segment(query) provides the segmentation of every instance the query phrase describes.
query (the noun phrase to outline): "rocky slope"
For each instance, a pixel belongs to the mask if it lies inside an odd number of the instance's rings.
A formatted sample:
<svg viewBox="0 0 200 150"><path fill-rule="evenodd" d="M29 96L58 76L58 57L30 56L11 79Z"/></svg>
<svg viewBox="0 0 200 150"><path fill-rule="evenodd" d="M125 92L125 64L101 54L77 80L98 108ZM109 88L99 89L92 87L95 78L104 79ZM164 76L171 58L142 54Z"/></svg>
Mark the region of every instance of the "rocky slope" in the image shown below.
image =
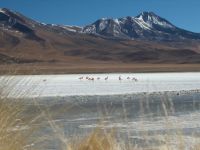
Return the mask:
<svg viewBox="0 0 200 150"><path fill-rule="evenodd" d="M44 64L53 66L55 64L74 64L79 65L96 64L97 66L103 64L153 64L196 64L200 63L200 34L184 30L177 27L168 21L151 12L144 12L135 17L127 17L116 19L101 19L90 25L84 27L46 24L35 21L17 12L5 8L0 10L0 64L19 64Z"/></svg>
<svg viewBox="0 0 200 150"><path fill-rule="evenodd" d="M174 41L186 39L200 39L200 34L187 31L179 28L163 18L160 17L152 12L144 12L139 15L135 17L131 17L129 16L124 18L114 19L107 19L105 18L98 20L94 23L83 28L83 33L86 33L100 35L107 37L114 37L128 39L154 40L165 41Z"/></svg>

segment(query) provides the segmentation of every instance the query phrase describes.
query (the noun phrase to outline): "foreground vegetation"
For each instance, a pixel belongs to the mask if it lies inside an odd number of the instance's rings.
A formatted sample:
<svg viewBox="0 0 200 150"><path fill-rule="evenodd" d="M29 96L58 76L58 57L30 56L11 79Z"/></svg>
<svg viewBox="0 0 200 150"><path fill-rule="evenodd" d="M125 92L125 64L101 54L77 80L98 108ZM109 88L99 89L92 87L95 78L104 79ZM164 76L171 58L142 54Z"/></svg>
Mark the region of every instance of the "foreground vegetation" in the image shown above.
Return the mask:
<svg viewBox="0 0 200 150"><path fill-rule="evenodd" d="M120 132L118 128L104 129L101 125L84 136L79 135L75 135L70 139L66 137L64 130L62 127L52 120L52 115L51 110L45 107L45 109L35 102L34 104L37 111L30 110L31 106L25 105L19 100L12 100L5 96L6 95L2 96L3 91L2 89L0 99L0 150L42 150L46 148L44 143L50 139L48 138L58 139L60 144L59 150L147 150L145 149L152 150L200 150L200 141L197 137L194 143L189 143L184 139L184 135L178 130L176 136L173 137L167 134L159 138L163 140L162 146L146 148L142 147L136 143L117 137L116 134ZM38 137L36 133L41 132L41 126L49 127L53 131L50 137L44 134L42 137ZM163 102L163 110L167 121L168 115L168 109ZM165 129L172 124L169 121ZM45 125L40 125L43 123ZM39 127L38 125L40 123Z"/></svg>

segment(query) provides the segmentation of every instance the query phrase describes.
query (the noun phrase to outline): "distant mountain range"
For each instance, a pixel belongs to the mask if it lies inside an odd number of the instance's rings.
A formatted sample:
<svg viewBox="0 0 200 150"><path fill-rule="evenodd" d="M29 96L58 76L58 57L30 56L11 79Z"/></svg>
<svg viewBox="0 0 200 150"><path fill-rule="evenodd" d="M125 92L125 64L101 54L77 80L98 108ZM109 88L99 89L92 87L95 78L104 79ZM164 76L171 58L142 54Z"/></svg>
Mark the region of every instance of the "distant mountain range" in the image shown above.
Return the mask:
<svg viewBox="0 0 200 150"><path fill-rule="evenodd" d="M200 33L191 32L177 27L165 19L151 12L143 12L135 17L127 17L115 19L109 18L103 18L83 27L62 25L48 24L37 22L17 12L4 8L0 9L0 64L52 64L75 64L79 65L78 62L82 64L89 64L93 63L97 65L114 63L119 64L153 64L157 63L164 64L200 64Z"/></svg>

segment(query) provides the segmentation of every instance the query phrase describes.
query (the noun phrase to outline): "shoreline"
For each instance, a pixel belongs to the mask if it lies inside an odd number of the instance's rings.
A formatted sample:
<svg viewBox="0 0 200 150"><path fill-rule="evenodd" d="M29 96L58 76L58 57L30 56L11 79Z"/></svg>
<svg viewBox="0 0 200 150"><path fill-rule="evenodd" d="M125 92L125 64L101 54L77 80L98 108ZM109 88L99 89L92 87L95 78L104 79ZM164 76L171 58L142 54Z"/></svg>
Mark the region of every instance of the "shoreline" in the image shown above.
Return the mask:
<svg viewBox="0 0 200 150"><path fill-rule="evenodd" d="M30 97L21 97L16 98L12 97L7 97L7 99L14 100L29 100L38 101L43 100L47 102L54 101L54 99L56 99L55 103L57 103L60 101L67 102L74 102L70 100L72 99L77 100L81 99L79 100L82 102L91 101L89 100L94 98L94 97L98 99L98 98L111 97L119 98L132 97L152 96L154 97L154 96L158 97L159 96L170 96L168 95L175 96L183 96L187 95L200 94L200 89L194 89L196 90L192 90L168 91L164 91L146 92L128 93L116 94L98 95L99 94L89 95L75 95L51 96L46 96L38 97L40 96ZM83 98L89 98L84 100ZM118 99L114 100L117 101L117 100ZM69 98L69 101L68 100Z"/></svg>
<svg viewBox="0 0 200 150"><path fill-rule="evenodd" d="M4 65L0 65L0 75L50 75L50 74L54 75L59 74L84 74L101 73L99 74L108 73L161 73L172 72L170 73L177 72L200 72L200 64L136 64L138 63L134 64L118 63L120 64L114 63L115 64L110 63L94 64L96 63L86 64L77 63L79 64L65 63L58 64L60 63L56 64L16 64Z"/></svg>

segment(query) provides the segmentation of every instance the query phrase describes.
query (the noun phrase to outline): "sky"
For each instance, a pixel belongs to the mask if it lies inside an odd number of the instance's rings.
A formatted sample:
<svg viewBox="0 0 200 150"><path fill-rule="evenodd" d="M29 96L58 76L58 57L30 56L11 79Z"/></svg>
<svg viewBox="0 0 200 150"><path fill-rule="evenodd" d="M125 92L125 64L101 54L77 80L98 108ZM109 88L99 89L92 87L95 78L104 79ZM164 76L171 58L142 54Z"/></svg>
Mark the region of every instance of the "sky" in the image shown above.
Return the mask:
<svg viewBox="0 0 200 150"><path fill-rule="evenodd" d="M8 8L19 12L31 18L41 22L55 24L74 25L83 26L92 23L98 19L105 17L112 18L116 18L128 16L136 16L144 11L151 11L164 18L168 20L175 25L182 28L195 32L200 32L200 0L0 0L0 8Z"/></svg>

